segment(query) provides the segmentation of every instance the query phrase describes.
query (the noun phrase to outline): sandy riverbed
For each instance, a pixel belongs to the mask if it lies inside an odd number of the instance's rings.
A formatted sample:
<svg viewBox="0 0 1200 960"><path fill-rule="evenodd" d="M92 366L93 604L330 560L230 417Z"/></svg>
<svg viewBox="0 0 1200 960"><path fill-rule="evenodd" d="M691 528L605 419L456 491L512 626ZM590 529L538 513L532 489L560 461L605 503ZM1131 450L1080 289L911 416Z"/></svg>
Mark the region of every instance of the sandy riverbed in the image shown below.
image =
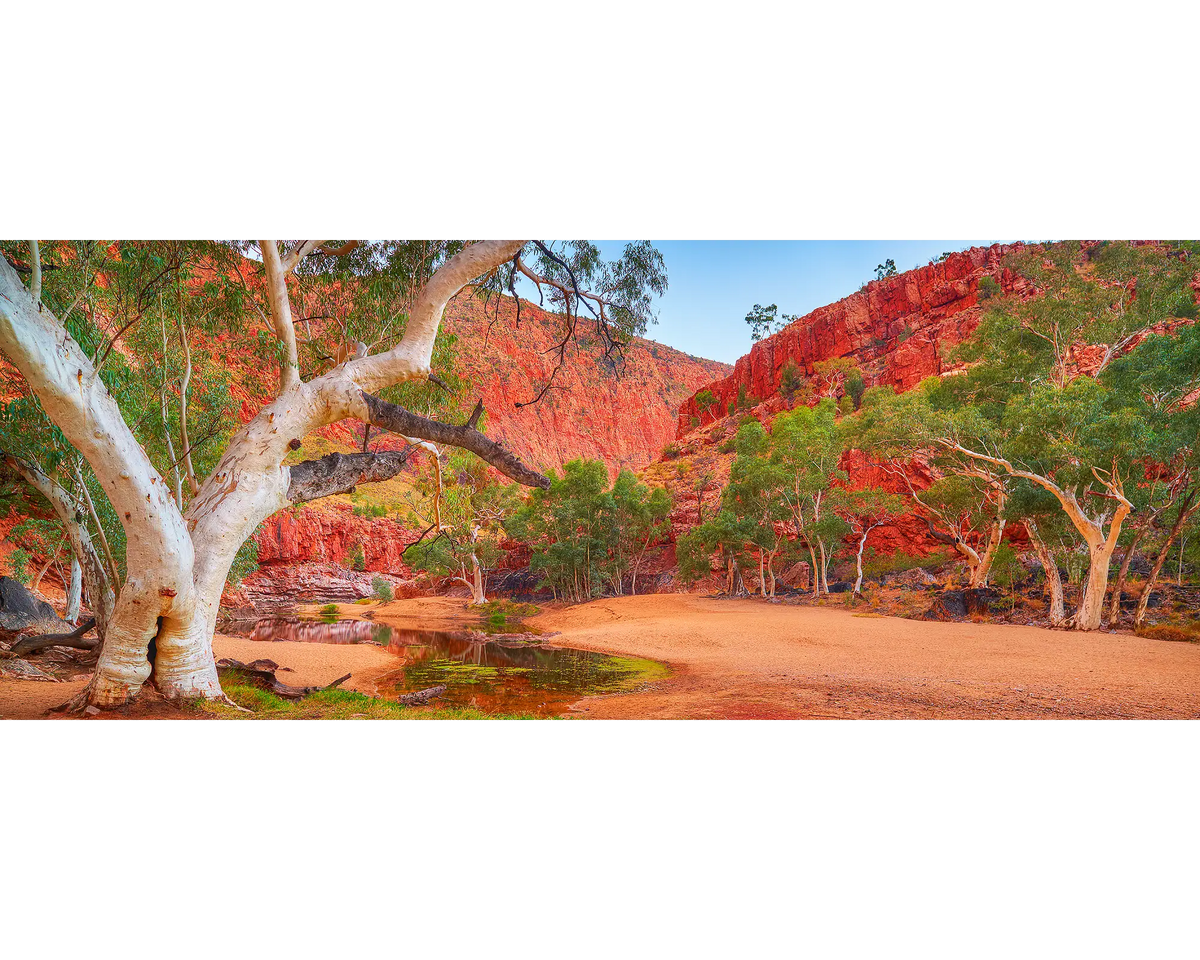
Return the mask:
<svg viewBox="0 0 1200 960"><path fill-rule="evenodd" d="M543 631L559 631L550 643L665 661L674 673L645 692L590 698L578 704L585 716L624 718L725 718L892 717L901 718L1200 717L1200 645L1155 641L1124 634L1078 634L1037 628L968 623L927 623L893 618L856 616L844 609L784 605L752 600L721 600L692 595L653 595L606 600L549 610L530 621ZM378 646L263 642L219 636L214 643L217 655L246 661L265 656L292 670L280 676L295 685L324 684L350 671L347 688L374 693L373 678L395 668L395 659ZM341 615L356 618L371 609L379 622L428 629L458 629L474 618L461 599L420 598L371 607L343 605ZM0 681L0 717L35 716L72 695L83 684Z"/></svg>

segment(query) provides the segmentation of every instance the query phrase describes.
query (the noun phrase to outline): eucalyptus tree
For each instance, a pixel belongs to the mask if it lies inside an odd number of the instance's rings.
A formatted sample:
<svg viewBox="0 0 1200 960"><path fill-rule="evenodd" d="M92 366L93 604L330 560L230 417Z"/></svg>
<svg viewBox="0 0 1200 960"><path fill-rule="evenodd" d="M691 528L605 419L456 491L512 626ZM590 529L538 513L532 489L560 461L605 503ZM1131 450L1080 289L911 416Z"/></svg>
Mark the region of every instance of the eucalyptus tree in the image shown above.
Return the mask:
<svg viewBox="0 0 1200 960"><path fill-rule="evenodd" d="M977 587L987 585L992 564L1001 541L1008 513L1008 482L1004 472L951 452L933 441L928 428L938 419L929 398L937 383L930 381L900 395L890 387L877 387L867 392L858 416L843 422L849 443L866 453L874 465L897 480L916 509L916 515L925 521L933 538L954 548L966 563L968 586Z"/></svg>
<svg viewBox="0 0 1200 960"><path fill-rule="evenodd" d="M670 528L669 517L674 503L668 491L660 487L650 487L641 481L628 469L622 468L611 488L612 507L613 543L611 553L612 585L618 595L623 594L626 575L630 577L630 593L637 594L637 580L641 566L651 545L667 536Z"/></svg>
<svg viewBox="0 0 1200 960"><path fill-rule="evenodd" d="M88 304L110 282L100 270L84 276L79 288L46 295L58 278L78 270L46 270L39 243L31 242L24 283L13 256L0 258L0 346L71 449L86 462L123 530L125 561L96 670L78 702L111 708L135 697L149 678L166 698L222 697L211 648L221 591L237 554L258 525L277 510L396 475L407 458L407 451L369 451L286 464L285 459L312 431L348 418L408 437L469 450L518 483L541 487L548 479L474 427L425 417L378 394L391 386L429 381L440 320L449 300L473 283L495 291L525 275L560 306L563 328L561 360L583 313L596 327L610 357L651 318L651 296L666 286L660 256L647 244L631 244L620 261L606 265L591 244L577 241L562 247L535 241L484 241L442 246L417 266L404 319L371 345L310 356L315 317L307 310L304 289L326 287L347 256L354 268L338 288L343 304L327 291L323 300L340 318L354 315L366 280L408 269L396 245L308 240L290 242L259 241L256 247L221 244L200 245L207 270L186 276L216 308L229 309L228 327L256 334L258 350L278 370L274 396L244 424L233 423L232 435L185 504L178 501L169 465L142 442L145 424L128 420L103 373L107 363L124 349L130 329L156 320L157 286L184 270L168 256L160 268L153 263L159 244L103 244L117 273L143 249L148 251L144 273L130 274L129 297L118 283L130 319L117 326ZM86 311L101 338L79 337L70 323ZM137 366L134 380L160 388L157 371ZM74 264L69 250L53 266Z"/></svg>
<svg viewBox="0 0 1200 960"><path fill-rule="evenodd" d="M494 568L503 554L500 544L504 537L503 521L520 505L515 484L501 483L489 465L478 458L453 449L444 453L435 449L433 453L433 479L414 484L421 500L411 505L411 517L426 526L418 541L404 551L404 560L412 567L458 581L471 591L473 604L487 603L486 584L487 571Z"/></svg>
<svg viewBox="0 0 1200 960"><path fill-rule="evenodd" d="M599 461L578 459L565 463L561 476L551 470L548 484L536 489L504 524L509 535L529 546L531 551L530 570L541 575L543 585L551 587L556 597L581 603L603 592L608 554L613 546L613 505L606 466Z"/></svg>
<svg viewBox="0 0 1200 960"><path fill-rule="evenodd" d="M856 542L856 580L852 591L856 594L861 594L864 575L863 568L863 555L870 533L895 518L902 510L902 501L900 497L880 488L873 487L859 490L846 491L842 497L841 513L848 524Z"/></svg>
<svg viewBox="0 0 1200 960"><path fill-rule="evenodd" d="M1073 528L1067 519L1055 497L1039 485L1020 480L1013 484L1010 500L1014 514L1019 517L1042 567L1048 599L1048 616L1051 627L1064 626L1067 622L1064 591L1055 544L1067 542L1074 546Z"/></svg>
<svg viewBox="0 0 1200 960"><path fill-rule="evenodd" d="M1104 377L1123 393L1142 402L1147 418L1160 422L1156 445L1141 484L1148 501L1148 520L1143 526L1142 535L1153 538L1159 532L1156 555L1136 608L1135 625L1142 625L1151 596L1171 549L1200 511L1200 326L1188 325L1171 334L1150 336L1136 349L1114 361ZM1119 583L1113 601L1119 600Z"/></svg>
<svg viewBox="0 0 1200 960"><path fill-rule="evenodd" d="M761 424L755 420L740 427L735 440L737 454L731 465L730 479L722 494L722 512L726 512L733 518L732 529L739 531L743 543L730 543L730 549L737 554L752 549L757 556L759 571L759 591L761 595L774 597L776 586L774 563L787 541L784 525L790 514L783 495L788 476L784 469L770 454L771 439Z"/></svg>
<svg viewBox="0 0 1200 960"><path fill-rule="evenodd" d="M779 496L798 541L808 550L812 571L812 587L814 598L829 593L827 575L828 565L847 527L836 511L839 493L848 476L839 464L846 445L836 420L836 409L833 400L824 399L813 408L803 406L790 413L780 413L771 425L770 454L773 462L782 475Z"/></svg>
<svg viewBox="0 0 1200 960"><path fill-rule="evenodd" d="M1025 255L1016 262L1040 294L1032 297L1005 296L988 311L973 337L957 354L971 365L961 376L944 378L938 391L949 415L938 421L930 436L945 449L998 472L1034 483L1054 496L1088 548L1089 570L1071 625L1084 631L1100 627L1111 559L1126 519L1136 506L1126 491L1160 447L1165 412L1143 403L1143 397L1103 374L1114 360L1137 346L1152 330L1190 320L1196 311L1191 284L1196 269L1186 248L1111 244L1096 248L1066 242Z"/></svg>

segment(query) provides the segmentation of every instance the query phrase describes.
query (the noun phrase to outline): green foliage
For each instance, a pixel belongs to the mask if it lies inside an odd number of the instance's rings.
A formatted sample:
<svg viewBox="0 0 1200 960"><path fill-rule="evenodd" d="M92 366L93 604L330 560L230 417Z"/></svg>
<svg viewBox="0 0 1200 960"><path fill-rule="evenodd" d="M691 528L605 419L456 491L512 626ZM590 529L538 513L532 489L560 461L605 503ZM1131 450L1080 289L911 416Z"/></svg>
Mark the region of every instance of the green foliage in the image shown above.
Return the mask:
<svg viewBox="0 0 1200 960"><path fill-rule="evenodd" d="M252 535L240 547L234 557L227 579L230 584L236 587L248 576L259 568L259 556L258 545Z"/></svg>
<svg viewBox="0 0 1200 960"><path fill-rule="evenodd" d="M512 537L531 546L530 569L542 577L542 585L551 588L556 596L579 602L608 592L623 593L627 577L632 574L631 588L635 589L638 569L648 547L666 534L668 517L672 504L669 494L661 488L650 488L624 469L610 487L605 466L599 461L574 460L565 465L561 477L551 472L549 489L537 489L504 526Z"/></svg>
<svg viewBox="0 0 1200 960"><path fill-rule="evenodd" d="M378 518L387 516L388 510L386 506L381 504L369 504L355 505L352 509L353 515L357 517L370 518Z"/></svg>
<svg viewBox="0 0 1200 960"><path fill-rule="evenodd" d="M798 367L794 362L789 360L781 370L779 392L790 404L804 385L804 379Z"/></svg>
<svg viewBox="0 0 1200 960"><path fill-rule="evenodd" d="M989 300L1001 293L1001 286L992 276L985 276L980 279L978 287L978 297L980 301L984 301Z"/></svg>
<svg viewBox="0 0 1200 960"><path fill-rule="evenodd" d="M712 572L711 561L712 550L706 545L704 534L700 527L694 527L677 536L676 545L676 556L678 576L684 585L690 586Z"/></svg>
<svg viewBox="0 0 1200 960"><path fill-rule="evenodd" d="M33 558L29 552L22 548L18 547L11 552L8 558L8 563L11 571L10 576L23 585L28 585L31 579L30 568Z"/></svg>
<svg viewBox="0 0 1200 960"><path fill-rule="evenodd" d="M881 264L878 264L875 270L875 279L878 280L897 275L898 271L893 259L889 258Z"/></svg>
<svg viewBox="0 0 1200 960"><path fill-rule="evenodd" d="M481 582L502 556L503 523L518 505L519 495L516 484L500 483L484 461L462 451L452 450L435 467L440 473L440 492L436 481L423 474L414 485L418 500L411 505L409 522L426 529L431 536L405 550L404 559L414 569L426 571L435 576L454 577L473 587L475 567L479 567Z"/></svg>
<svg viewBox="0 0 1200 960"><path fill-rule="evenodd" d="M795 320L796 316L778 313L778 308L776 304L771 304L765 307L759 304L755 304L745 317L745 322L750 326L752 339L755 343L777 332Z"/></svg>
<svg viewBox="0 0 1200 960"><path fill-rule="evenodd" d="M352 569L356 571L364 571L366 562L364 551L362 544L355 544L348 552L346 558L346 564Z"/></svg>
<svg viewBox="0 0 1200 960"><path fill-rule="evenodd" d="M950 555L945 551L938 550L926 555L918 555L900 551L890 555L871 552L870 556L864 551L863 575L873 578L879 578L885 575L901 573L913 569L936 569L949 561Z"/></svg>
<svg viewBox="0 0 1200 960"><path fill-rule="evenodd" d="M845 384L846 395L852 399L854 410L860 409L866 388L866 384L863 375L859 369L855 368L848 372Z"/></svg>
<svg viewBox="0 0 1200 960"><path fill-rule="evenodd" d="M372 580L372 588L374 596L379 600L383 602L391 602L394 598L394 591L389 581L380 576L375 576Z"/></svg>
<svg viewBox="0 0 1200 960"><path fill-rule="evenodd" d="M1008 542L1002 542L997 548L992 561L990 578L997 586L1006 590L1011 590L1016 583L1024 578L1025 570L1016 552Z"/></svg>

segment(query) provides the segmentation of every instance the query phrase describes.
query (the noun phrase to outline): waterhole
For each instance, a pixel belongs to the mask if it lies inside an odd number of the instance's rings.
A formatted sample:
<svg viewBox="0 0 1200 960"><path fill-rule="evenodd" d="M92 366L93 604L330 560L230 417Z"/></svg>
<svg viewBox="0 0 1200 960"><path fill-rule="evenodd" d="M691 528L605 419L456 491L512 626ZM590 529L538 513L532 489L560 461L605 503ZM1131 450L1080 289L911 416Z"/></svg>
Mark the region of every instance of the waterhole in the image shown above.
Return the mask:
<svg viewBox="0 0 1200 960"><path fill-rule="evenodd" d="M655 661L609 655L550 644L528 638L499 635L485 637L464 631L417 630L389 626L364 620L314 621L260 620L251 633L252 640L342 644L369 643L381 645L397 658L397 668L376 679L380 695L393 697L439 685L448 688L434 703L473 708L492 714L562 715L581 697L628 691L667 674L667 669Z"/></svg>

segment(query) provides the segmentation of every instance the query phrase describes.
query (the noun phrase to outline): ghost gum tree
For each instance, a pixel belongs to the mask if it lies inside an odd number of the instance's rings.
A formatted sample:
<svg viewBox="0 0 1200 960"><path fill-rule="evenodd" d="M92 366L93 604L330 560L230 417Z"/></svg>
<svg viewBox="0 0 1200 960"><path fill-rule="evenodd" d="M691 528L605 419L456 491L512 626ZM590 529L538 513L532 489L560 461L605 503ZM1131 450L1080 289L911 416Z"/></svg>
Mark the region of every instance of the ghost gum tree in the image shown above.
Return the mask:
<svg viewBox="0 0 1200 960"><path fill-rule="evenodd" d="M849 421L850 444L867 453L874 465L898 480L934 539L953 547L966 563L968 586L974 588L985 586L1004 531L1009 496L1006 473L974 460L948 452L929 438L928 425L935 416L928 396L931 383L897 395L891 387L876 387L866 392L859 415Z"/></svg>
<svg viewBox="0 0 1200 960"><path fill-rule="evenodd" d="M59 272L47 270L46 247L31 241L24 264L8 253L0 261L0 346L69 448L86 463L124 533L124 578L112 577L113 603L94 676L74 705L117 706L136 696L148 680L167 698L222 698L211 644L222 591L238 551L261 522L283 507L354 489L355 485L394 477L407 458L407 451L367 451L287 464L285 459L307 434L334 422L350 418L393 433L471 452L514 481L541 488L548 480L469 423L432 420L378 395L383 390L436 377L432 361L443 311L450 299L472 283L498 294L524 275L549 293L564 319L560 361L574 337L581 310L593 320L609 357L620 356L623 335L645 329L651 294L666 287L661 257L648 243L631 244L620 262L605 264L594 247L580 240L561 246L523 240L436 243L422 259L404 241L376 244L306 240L240 246L213 244L185 262L154 264L144 283L134 284L130 319L95 342L76 336L81 316L97 319L92 299L112 281L99 270L85 276L77 294L64 289L51 299L44 294ZM207 477L186 484L167 481L195 448L185 440L161 472L140 440L145 419L129 422L101 373L130 330L147 322L163 277L183 276L201 260L208 274L186 277L242 319L252 310L260 315L259 352L277 367L276 395L231 436ZM375 280L407 280L406 315L373 344L337 342L346 320L373 308L378 330L380 301L369 302ZM155 244L106 245L108 269L119 278L127 249L130 260ZM305 280L326 291L318 314L305 300ZM56 265L78 265L78 251L67 250ZM306 355L316 353L321 363L304 370ZM154 379L153 369L134 371Z"/></svg>
<svg viewBox="0 0 1200 960"><path fill-rule="evenodd" d="M1088 550L1088 573L1070 626L1089 631L1101 627L1111 562L1127 518L1135 508L1133 490L1145 477L1148 463L1172 459L1171 405L1155 404L1113 364L1153 334L1194 320L1197 306L1191 285L1197 269L1189 245L1084 244L1068 242L1034 250L1015 263L1037 292L1032 298L1006 297L989 310L972 339L957 354L970 365L963 375L944 379L928 393L934 405L947 415L927 419L926 436L947 452L1007 478L1031 483L1053 496Z"/></svg>

